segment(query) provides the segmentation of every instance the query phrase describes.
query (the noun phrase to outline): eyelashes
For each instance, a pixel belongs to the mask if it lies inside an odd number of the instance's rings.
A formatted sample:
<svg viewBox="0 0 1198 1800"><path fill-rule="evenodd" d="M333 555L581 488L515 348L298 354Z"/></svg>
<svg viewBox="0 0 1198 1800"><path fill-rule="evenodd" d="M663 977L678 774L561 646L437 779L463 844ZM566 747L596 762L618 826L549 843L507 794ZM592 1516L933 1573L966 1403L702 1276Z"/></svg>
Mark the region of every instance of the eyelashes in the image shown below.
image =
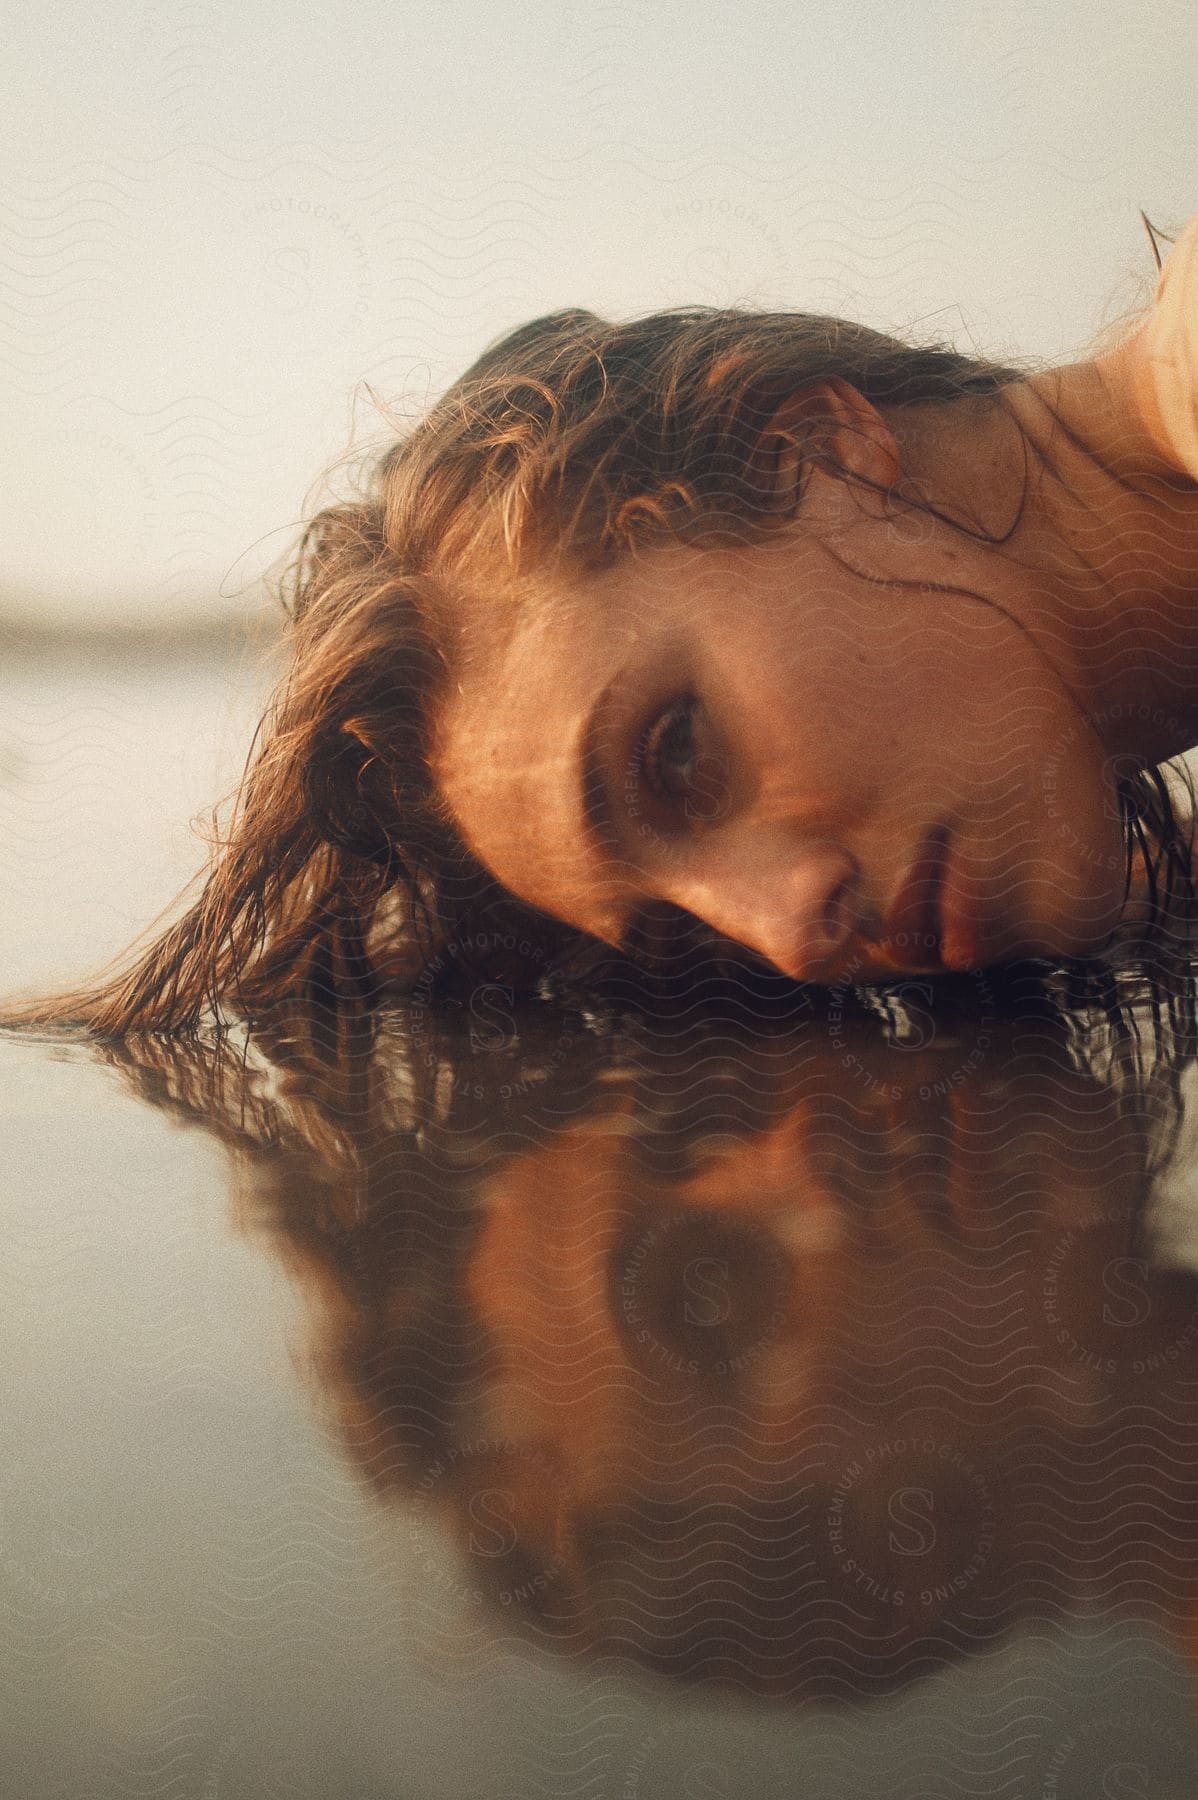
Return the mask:
<svg viewBox="0 0 1198 1800"><path fill-rule="evenodd" d="M682 830L707 829L727 819L735 805L735 781L732 762L700 701L692 694L685 694L657 713L638 740L635 761L635 779L659 813L661 821ZM645 821L639 829L644 836L650 828Z"/></svg>
<svg viewBox="0 0 1198 1800"><path fill-rule="evenodd" d="M692 695L677 700L658 714L642 733L637 745L636 760L646 787L655 799L668 807L685 810L694 787L697 768L695 718L699 705Z"/></svg>

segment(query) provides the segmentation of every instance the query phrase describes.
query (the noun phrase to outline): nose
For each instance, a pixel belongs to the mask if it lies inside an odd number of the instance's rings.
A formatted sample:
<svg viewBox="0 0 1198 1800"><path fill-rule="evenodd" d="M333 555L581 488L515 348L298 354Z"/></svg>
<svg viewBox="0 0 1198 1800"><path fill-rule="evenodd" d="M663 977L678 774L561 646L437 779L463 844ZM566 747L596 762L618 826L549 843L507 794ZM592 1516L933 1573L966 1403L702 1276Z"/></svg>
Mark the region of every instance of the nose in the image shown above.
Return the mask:
<svg viewBox="0 0 1198 1800"><path fill-rule="evenodd" d="M708 875L679 903L724 935L757 952L796 981L826 978L864 920L861 869L846 849L831 842L799 843L783 838L769 843L758 840Z"/></svg>

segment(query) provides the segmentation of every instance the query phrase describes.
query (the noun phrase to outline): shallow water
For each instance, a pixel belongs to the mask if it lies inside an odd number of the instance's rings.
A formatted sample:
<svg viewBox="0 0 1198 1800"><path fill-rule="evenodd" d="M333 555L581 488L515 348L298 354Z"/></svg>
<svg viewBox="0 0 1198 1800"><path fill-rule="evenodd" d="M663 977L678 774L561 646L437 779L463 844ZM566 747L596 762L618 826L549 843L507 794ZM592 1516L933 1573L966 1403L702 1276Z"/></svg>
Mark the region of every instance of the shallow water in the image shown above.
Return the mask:
<svg viewBox="0 0 1198 1800"><path fill-rule="evenodd" d="M62 1043L1 1040L4 1450L0 1469L3 1787L22 1796L1177 1799L1198 1793L1198 1168L1188 1098L1194 1088L1191 1006L1136 1059L1126 1019L1029 989L860 1008L849 995L764 1009L728 1000L651 1024L627 1007L518 1009L500 987L377 1020L369 1035L325 1018L293 1019L249 1043L94 1052ZM138 833L142 903L177 880L162 821L217 750L219 675L125 689L121 719L152 707L160 753L120 849L96 826L93 891L112 892ZM94 950L85 867L26 928L43 964ZM134 791L112 760L97 785L107 805Z"/></svg>
<svg viewBox="0 0 1198 1800"><path fill-rule="evenodd" d="M904 1021L836 1023L802 1007L790 1019L696 1018L667 1030L538 1012L483 1040L463 1018L394 1015L366 1045L332 1047L327 1020L224 1051L176 1045L105 1061L66 1047L4 1042L5 1434L0 1579L5 1638L4 1774L21 1795L684 1795L1193 1794L1198 1578L1198 1309L1186 1144L1175 1069L1115 1079L1102 1066L1107 1037L1080 1056L1048 1022L996 1021L983 1069L957 1084L965 1021L913 1052Z"/></svg>

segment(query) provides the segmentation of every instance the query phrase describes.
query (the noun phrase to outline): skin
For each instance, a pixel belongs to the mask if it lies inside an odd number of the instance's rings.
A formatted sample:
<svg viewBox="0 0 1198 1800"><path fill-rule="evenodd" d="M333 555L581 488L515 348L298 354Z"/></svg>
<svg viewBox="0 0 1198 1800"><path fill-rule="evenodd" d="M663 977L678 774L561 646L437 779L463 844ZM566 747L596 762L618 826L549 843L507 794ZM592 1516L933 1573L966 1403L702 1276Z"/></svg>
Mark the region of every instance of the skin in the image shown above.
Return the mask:
<svg viewBox="0 0 1198 1800"><path fill-rule="evenodd" d="M1198 742L1198 485L1171 462L1133 336L1106 354L1009 387L998 408L973 401L880 411L838 379L799 390L764 434L781 440L776 480L792 484L803 444L803 494L796 521L758 543L702 550L676 542L634 553L612 569L564 583L520 611L509 639L470 669L441 717L432 762L469 845L514 896L613 944L647 907L680 908L796 979L832 981L920 969L969 969L1029 954L1088 954L1106 943L1124 907L1124 855L1113 781L1130 764L1153 764ZM680 699L696 709L655 741L665 752L666 790L646 770L645 731ZM902 503L921 497L975 531L1006 534L1017 514L1027 472L1031 477L1020 525L1004 544L985 543ZM877 484L873 494L841 478L838 468Z"/></svg>

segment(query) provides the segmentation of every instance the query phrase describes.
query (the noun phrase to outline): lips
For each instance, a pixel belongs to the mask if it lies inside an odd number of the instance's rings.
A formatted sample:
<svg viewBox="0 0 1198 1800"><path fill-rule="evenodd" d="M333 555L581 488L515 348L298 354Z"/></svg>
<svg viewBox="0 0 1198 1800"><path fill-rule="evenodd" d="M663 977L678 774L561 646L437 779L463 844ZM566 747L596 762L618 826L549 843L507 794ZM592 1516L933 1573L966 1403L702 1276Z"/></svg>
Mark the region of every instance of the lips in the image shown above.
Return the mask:
<svg viewBox="0 0 1198 1800"><path fill-rule="evenodd" d="M928 833L905 872L887 910L884 921L885 948L899 967L929 969L942 967L941 946L943 931L941 912L941 893L949 840L947 828L939 826Z"/></svg>

